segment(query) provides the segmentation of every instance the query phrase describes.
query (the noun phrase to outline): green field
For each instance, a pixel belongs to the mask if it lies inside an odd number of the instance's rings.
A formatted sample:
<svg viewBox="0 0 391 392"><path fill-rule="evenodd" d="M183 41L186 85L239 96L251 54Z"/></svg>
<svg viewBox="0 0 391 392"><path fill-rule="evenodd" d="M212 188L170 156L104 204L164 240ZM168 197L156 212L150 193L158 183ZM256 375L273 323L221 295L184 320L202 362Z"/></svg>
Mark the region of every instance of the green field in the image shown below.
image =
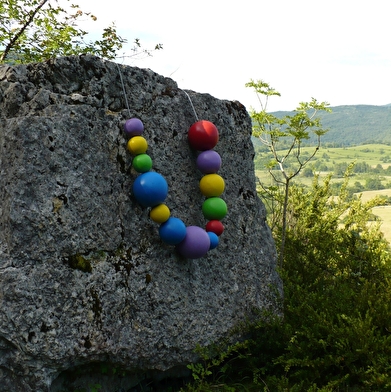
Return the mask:
<svg viewBox="0 0 391 392"><path fill-rule="evenodd" d="M391 165L391 146L380 144L368 144L364 145L342 148L329 148L321 147L315 158L327 164L333 165L342 163L365 162L373 168L380 164L385 169ZM391 243L391 206L381 206L373 209L373 213L379 217L382 221L381 228L387 240ZM378 195L388 196L391 197L391 188L365 191L360 193L364 202ZM265 170L255 170L256 175L261 183L267 185L271 185L272 181L269 173ZM370 174L365 173L355 173L350 180L350 186L357 182L364 184ZM297 183L310 186L314 178L304 176L301 174L293 179ZM381 175L381 183L389 185L391 182L391 175ZM265 159L270 159L270 154L263 152L257 152L257 156L260 156ZM331 183L341 183L343 179L333 175ZM323 172L317 172L322 179L333 172L325 171ZM314 150L309 147L303 147L302 154L309 153Z"/></svg>
<svg viewBox="0 0 391 392"><path fill-rule="evenodd" d="M391 146L386 145L382 144L367 144L369 145L364 145L348 147L344 148L320 148L318 154L318 158L325 154L329 155L329 160L337 162L365 162L374 167L378 164L380 164L384 167L388 167L391 163Z"/></svg>
<svg viewBox="0 0 391 392"><path fill-rule="evenodd" d="M372 212L382 220L381 229L386 239L391 243L391 206L381 206L373 208ZM362 192L362 200L367 201L375 197L380 195L387 196L391 196L391 189L383 189L385 190L369 191Z"/></svg>
<svg viewBox="0 0 391 392"><path fill-rule="evenodd" d="M321 159L327 163L329 161L337 163L348 162L367 162L370 166L375 166L380 163L384 167L388 167L391 163L391 145L379 144L367 144L363 145L338 148L330 148L321 146L314 160ZM303 156L311 154L315 148L311 147L302 147L302 154ZM256 153L262 157L270 157L270 153L267 151L265 152L258 152ZM283 150L279 153L283 155L285 151Z"/></svg>

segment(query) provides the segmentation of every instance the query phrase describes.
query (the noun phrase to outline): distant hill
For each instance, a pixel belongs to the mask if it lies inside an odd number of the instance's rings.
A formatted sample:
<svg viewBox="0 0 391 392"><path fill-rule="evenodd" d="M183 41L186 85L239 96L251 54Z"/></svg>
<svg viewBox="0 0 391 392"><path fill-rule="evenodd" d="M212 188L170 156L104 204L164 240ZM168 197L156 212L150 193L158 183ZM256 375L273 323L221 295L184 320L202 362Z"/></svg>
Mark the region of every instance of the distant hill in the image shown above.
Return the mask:
<svg viewBox="0 0 391 392"><path fill-rule="evenodd" d="M349 146L373 143L391 144L391 104L379 106L369 105L348 105L331 107L332 113L318 113L324 127L330 131L322 137L322 144L330 144L335 147ZM292 115L293 112L281 111L272 113L278 117L282 117L286 115Z"/></svg>

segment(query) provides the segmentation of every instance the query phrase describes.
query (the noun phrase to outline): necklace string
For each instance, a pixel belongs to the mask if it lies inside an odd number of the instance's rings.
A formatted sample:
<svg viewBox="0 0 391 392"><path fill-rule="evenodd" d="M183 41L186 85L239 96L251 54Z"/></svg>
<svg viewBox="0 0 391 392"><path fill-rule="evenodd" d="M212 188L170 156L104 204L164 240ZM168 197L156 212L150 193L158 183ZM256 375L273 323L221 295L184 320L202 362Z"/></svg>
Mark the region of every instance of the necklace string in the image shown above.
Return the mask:
<svg viewBox="0 0 391 392"><path fill-rule="evenodd" d="M118 63L116 63L118 71L120 78L121 83L124 97L126 105L129 115L129 117L131 117L131 113L129 103L127 97L125 86L123 79L123 76L120 68Z"/></svg>
<svg viewBox="0 0 391 392"><path fill-rule="evenodd" d="M116 63L116 64L120 78L124 99L125 99L126 107L129 113L129 117L131 117L130 107L129 104L127 96L124 82L122 73L120 67L118 63ZM193 111L195 117L198 122L199 120L199 119L196 111L190 96L189 95L185 90L181 89L180 89L187 97L189 101Z"/></svg>
<svg viewBox="0 0 391 392"><path fill-rule="evenodd" d="M199 121L199 118L198 117L192 101L189 95L185 90L180 90L183 91L185 93L188 98L189 101L193 110L196 120Z"/></svg>

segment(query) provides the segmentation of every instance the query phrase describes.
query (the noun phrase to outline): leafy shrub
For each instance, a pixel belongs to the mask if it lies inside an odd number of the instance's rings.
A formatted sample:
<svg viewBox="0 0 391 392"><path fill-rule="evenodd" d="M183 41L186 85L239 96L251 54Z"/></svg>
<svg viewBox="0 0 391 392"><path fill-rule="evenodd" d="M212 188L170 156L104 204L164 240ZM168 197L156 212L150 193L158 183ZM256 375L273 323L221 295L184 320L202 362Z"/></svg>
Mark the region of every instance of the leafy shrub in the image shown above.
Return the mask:
<svg viewBox="0 0 391 392"><path fill-rule="evenodd" d="M379 200L364 203L359 199L351 199L347 194L347 175L337 198L332 197L329 177L322 185L316 177L310 190L300 187L291 187L289 204L289 223L285 253L284 268L280 272L284 282L284 320L275 319L270 325L262 321L254 327L251 353L247 356L256 381L270 391L332 391L339 387L349 390L368 390L379 391L391 389L391 290L390 286L391 270L391 257L388 246L376 223L369 224L371 209Z"/></svg>

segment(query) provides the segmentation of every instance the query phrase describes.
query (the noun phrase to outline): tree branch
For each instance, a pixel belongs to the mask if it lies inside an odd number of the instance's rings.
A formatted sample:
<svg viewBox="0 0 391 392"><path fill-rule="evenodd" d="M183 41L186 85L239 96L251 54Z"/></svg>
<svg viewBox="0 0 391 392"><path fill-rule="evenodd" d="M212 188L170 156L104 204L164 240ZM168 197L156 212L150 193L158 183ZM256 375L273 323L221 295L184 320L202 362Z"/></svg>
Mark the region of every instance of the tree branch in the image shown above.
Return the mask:
<svg viewBox="0 0 391 392"><path fill-rule="evenodd" d="M33 12L31 12L28 18L25 22L21 28L10 41L6 46L4 51L0 57L0 63L4 62L7 57L9 53L21 36L33 21L35 16L38 12L48 1L49 0L42 0Z"/></svg>

